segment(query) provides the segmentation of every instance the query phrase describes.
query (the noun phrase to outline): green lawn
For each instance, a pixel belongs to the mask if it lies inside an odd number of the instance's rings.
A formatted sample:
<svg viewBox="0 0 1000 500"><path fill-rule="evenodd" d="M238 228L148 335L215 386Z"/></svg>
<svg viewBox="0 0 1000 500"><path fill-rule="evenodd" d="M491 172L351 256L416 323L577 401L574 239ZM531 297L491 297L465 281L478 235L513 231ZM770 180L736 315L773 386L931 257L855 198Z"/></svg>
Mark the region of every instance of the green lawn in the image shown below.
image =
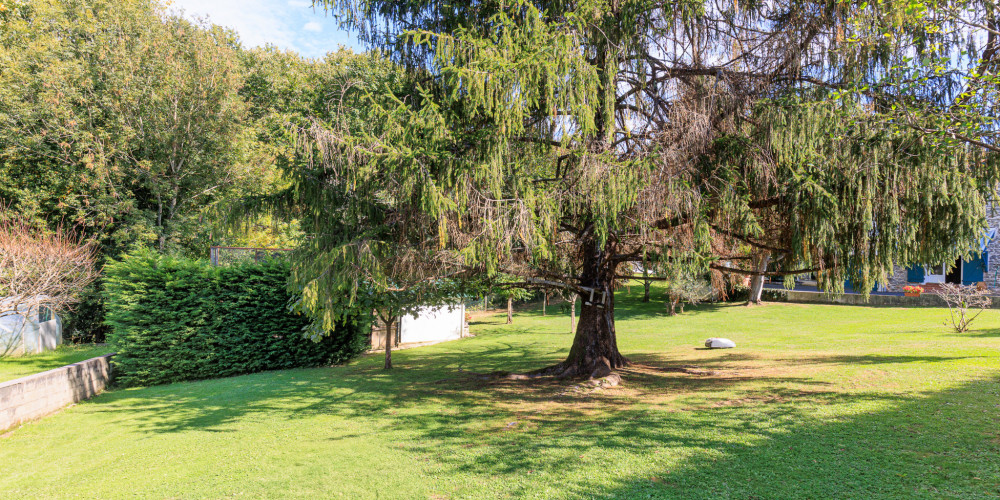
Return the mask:
<svg viewBox="0 0 1000 500"><path fill-rule="evenodd" d="M62 345L51 351L23 356L0 358L0 383L33 374L38 373L106 354L112 351L109 346L103 345L86 344L82 345Z"/></svg>
<svg viewBox="0 0 1000 500"><path fill-rule="evenodd" d="M968 333L957 334L942 325L944 310L774 304L753 308L705 305L673 318L662 315L663 304L639 304L635 287L632 296L618 295L620 345L635 363L619 387L595 390L560 382L484 381L473 373L537 368L561 360L571 343L566 315L541 317L537 310L520 313L508 327L500 315L473 323L474 338L394 353L395 370L382 372L380 356L367 357L343 367L281 371L233 378L111 392L0 437L0 463L19 464L0 473L0 496L7 498L552 498L997 498L1000 494L1000 311L987 311ZM738 343L736 350L697 350L708 336L728 336Z"/></svg>

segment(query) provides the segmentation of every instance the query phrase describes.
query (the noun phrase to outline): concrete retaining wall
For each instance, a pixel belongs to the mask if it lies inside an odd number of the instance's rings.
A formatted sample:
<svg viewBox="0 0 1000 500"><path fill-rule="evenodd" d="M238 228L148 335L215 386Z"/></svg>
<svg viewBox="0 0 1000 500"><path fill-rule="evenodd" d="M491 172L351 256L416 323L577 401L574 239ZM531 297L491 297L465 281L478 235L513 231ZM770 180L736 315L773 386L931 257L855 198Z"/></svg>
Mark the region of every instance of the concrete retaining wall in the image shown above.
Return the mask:
<svg viewBox="0 0 1000 500"><path fill-rule="evenodd" d="M111 372L109 361L113 355L109 354L0 384L0 432L10 429L26 421L38 418L54 412L68 405L91 397L103 391L110 380Z"/></svg>
<svg viewBox="0 0 1000 500"><path fill-rule="evenodd" d="M837 296L820 292L769 289L763 300L768 301L799 303L816 303L867 306L898 307L947 307L946 303L939 295L926 293L918 297L912 297L889 295L870 295L866 301L862 295L856 294L844 294ZM1000 297L993 295L991 308L1000 310Z"/></svg>

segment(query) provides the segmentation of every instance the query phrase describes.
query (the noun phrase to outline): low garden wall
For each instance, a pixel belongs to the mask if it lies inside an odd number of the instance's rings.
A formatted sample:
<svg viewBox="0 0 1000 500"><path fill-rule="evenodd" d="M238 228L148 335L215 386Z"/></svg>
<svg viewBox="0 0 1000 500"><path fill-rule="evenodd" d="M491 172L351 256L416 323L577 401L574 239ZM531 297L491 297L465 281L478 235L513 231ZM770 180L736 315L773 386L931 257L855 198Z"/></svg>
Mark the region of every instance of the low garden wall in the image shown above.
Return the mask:
<svg viewBox="0 0 1000 500"><path fill-rule="evenodd" d="M848 294L834 295L821 292L772 289L766 289L761 297L765 301L799 303L813 303L870 306L897 307L947 307L946 303L938 294L926 293L922 294L918 297L910 297L894 295L869 295L867 299L859 294ZM1000 310L1000 296L993 296L991 308Z"/></svg>
<svg viewBox="0 0 1000 500"><path fill-rule="evenodd" d="M103 391L109 382L111 374L110 359L113 355L109 354L0 384L0 432L10 429L24 422L50 414L66 406L89 398Z"/></svg>

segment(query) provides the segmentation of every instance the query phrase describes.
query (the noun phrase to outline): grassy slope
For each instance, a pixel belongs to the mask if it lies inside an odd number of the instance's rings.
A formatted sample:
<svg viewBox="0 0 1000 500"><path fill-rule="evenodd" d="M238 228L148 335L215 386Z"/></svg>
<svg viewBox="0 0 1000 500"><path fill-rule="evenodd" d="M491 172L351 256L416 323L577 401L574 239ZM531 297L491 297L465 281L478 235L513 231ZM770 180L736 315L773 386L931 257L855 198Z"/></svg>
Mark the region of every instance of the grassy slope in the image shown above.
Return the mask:
<svg viewBox="0 0 1000 500"><path fill-rule="evenodd" d="M3 497L117 497L486 498L509 497L558 498L620 497L625 498L995 498L1000 492L1000 313L988 310L968 334L955 334L942 325L944 310L772 305L749 309L737 306L704 306L673 319L661 315L662 304L637 304L633 297L619 296L619 342L635 363L621 387L596 391L550 382L484 382L471 373L536 368L561 359L570 344L567 316L541 318L536 310L518 314L513 325L505 326L501 315L473 323L474 338L394 353L397 370L383 372L377 355L344 367L281 371L234 378L110 392L0 438L0 462L38 465L8 468L0 477ZM727 336L738 342L737 350L695 350L708 336Z"/></svg>
<svg viewBox="0 0 1000 500"><path fill-rule="evenodd" d="M112 349L103 345L83 344L85 345L63 345L54 350L32 355L4 358L0 359L0 382L7 381L82 361L109 353Z"/></svg>

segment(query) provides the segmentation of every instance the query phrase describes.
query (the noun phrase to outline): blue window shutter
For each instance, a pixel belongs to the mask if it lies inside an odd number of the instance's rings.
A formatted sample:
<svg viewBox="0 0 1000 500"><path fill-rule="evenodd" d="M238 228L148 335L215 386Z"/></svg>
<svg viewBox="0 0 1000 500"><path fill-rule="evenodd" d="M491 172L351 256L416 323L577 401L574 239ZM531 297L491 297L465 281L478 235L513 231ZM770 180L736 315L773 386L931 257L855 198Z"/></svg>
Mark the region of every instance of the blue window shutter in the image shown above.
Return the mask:
<svg viewBox="0 0 1000 500"><path fill-rule="evenodd" d="M919 265L915 265L907 269L907 281L913 283L924 283L924 278L925 272L923 266Z"/></svg>
<svg viewBox="0 0 1000 500"><path fill-rule="evenodd" d="M962 278L962 282L967 285L977 283L984 280L984 272L985 268L983 256L978 256L971 259L967 262L963 261Z"/></svg>

